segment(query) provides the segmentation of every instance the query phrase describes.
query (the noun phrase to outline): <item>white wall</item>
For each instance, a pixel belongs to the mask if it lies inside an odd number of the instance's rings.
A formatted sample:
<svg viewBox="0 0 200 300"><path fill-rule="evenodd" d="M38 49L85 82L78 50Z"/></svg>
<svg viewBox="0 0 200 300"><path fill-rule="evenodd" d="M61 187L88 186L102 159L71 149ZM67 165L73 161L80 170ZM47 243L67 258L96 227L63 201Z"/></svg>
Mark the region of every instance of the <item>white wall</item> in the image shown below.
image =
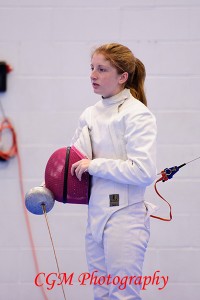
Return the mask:
<svg viewBox="0 0 200 300"><path fill-rule="evenodd" d="M147 72L146 89L150 107L157 117L158 129L158 170L175 165L179 165L200 155L200 106L199 97L200 75L200 0L100 0L0 0L0 61L4 60L13 66L13 72L8 75L8 91L0 97L6 113L11 119L17 132L23 168L23 178L25 191L42 182L45 165L50 155L55 149L68 144L75 129L80 112L99 98L92 93L89 80L89 57L92 46L106 42L115 41L127 44L146 66ZM158 185L159 190L173 205L173 219L171 223L152 220L152 232L144 269L144 275L151 275L159 269L162 275L169 276L169 284L160 292L157 286L150 286L143 293L143 300L199 299L200 287L200 237L199 233L200 223L200 181L199 174L200 162L196 161L180 170L172 180ZM1 211L0 224L0 299L13 300L36 300L44 299L39 288L34 286L35 271L24 216L18 181L18 167L16 158L6 163L0 163L0 207ZM57 203L48 216L62 272L79 274L87 270L84 248L84 231L87 214L87 207L70 206ZM40 270L45 273L56 272L56 267L44 217L29 214ZM74 286L65 286L67 300L92 299L92 286L80 286L74 279ZM160 212L167 216L168 209L159 199L151 186L147 193L147 200L163 206ZM45 289L49 300L63 299L60 285L49 292Z"/></svg>

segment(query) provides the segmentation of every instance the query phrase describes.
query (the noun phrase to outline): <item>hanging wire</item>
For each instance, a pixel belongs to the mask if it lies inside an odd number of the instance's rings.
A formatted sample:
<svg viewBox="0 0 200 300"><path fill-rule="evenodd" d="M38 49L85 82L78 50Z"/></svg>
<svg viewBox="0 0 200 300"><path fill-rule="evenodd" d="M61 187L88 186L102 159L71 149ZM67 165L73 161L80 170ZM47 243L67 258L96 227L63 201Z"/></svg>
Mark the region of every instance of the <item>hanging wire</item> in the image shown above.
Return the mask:
<svg viewBox="0 0 200 300"><path fill-rule="evenodd" d="M0 99L0 110L2 114L3 118L3 120L0 124L0 139L1 137L2 131L6 129L10 130L12 135L12 140L13 140L11 148L7 151L1 151L0 149L0 161L1 159L6 161L15 156L17 157L18 165L19 182L21 197L23 201L23 209L28 235L32 253L36 274L40 273L39 272L39 266L37 257L35 247L34 241L32 233L31 226L27 210L26 209L24 203L24 195L25 197L23 182L22 165L17 140L17 136L14 128L12 124L8 118L7 118ZM48 300L48 298L45 292L43 285L41 285L41 290L44 300Z"/></svg>
<svg viewBox="0 0 200 300"><path fill-rule="evenodd" d="M17 148L16 135L14 128L12 125L12 124L8 118L6 117L0 98L0 110L2 114L3 118L3 119L0 123L0 142L3 135L3 132L6 130L8 130L11 135L12 139L12 143L8 150L4 151L0 149L0 160L2 160L6 161L15 156L16 156L17 152Z"/></svg>
<svg viewBox="0 0 200 300"><path fill-rule="evenodd" d="M46 210L45 204L44 203L42 204L43 214L44 214L47 226L50 238L53 250L55 259L58 272L60 275L60 270L58 262L58 260L55 249L53 240L50 228L48 221ZM61 285L63 294L65 300L67 300L66 297L63 284L61 281Z"/></svg>
<svg viewBox="0 0 200 300"><path fill-rule="evenodd" d="M0 101L0 108L3 118L6 119L6 116L1 102L1 98Z"/></svg>

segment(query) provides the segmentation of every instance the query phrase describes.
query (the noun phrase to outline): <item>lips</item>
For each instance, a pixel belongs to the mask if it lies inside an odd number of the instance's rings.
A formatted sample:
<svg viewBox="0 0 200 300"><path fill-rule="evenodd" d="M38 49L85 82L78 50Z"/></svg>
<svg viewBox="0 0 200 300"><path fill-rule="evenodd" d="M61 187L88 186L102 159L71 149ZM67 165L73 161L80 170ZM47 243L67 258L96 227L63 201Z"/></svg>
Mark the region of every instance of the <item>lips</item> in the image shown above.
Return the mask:
<svg viewBox="0 0 200 300"><path fill-rule="evenodd" d="M93 88L98 88L100 85L96 83L93 82L92 84Z"/></svg>

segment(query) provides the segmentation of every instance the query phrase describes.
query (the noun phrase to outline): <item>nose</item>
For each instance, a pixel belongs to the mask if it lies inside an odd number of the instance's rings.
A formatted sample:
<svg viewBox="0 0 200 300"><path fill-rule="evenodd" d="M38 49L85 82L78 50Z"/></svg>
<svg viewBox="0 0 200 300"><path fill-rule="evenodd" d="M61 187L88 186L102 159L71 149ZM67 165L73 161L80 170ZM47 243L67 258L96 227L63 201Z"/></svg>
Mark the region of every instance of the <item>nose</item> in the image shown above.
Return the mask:
<svg viewBox="0 0 200 300"><path fill-rule="evenodd" d="M92 70L91 73L90 77L92 81L93 80L97 79L97 74L96 70Z"/></svg>

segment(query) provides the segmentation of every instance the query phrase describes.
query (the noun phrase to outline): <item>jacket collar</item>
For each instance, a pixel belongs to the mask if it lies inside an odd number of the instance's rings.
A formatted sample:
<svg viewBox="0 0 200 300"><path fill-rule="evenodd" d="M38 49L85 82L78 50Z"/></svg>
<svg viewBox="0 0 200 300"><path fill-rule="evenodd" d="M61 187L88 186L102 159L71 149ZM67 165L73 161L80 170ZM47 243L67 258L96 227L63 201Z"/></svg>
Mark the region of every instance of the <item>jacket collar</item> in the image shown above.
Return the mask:
<svg viewBox="0 0 200 300"><path fill-rule="evenodd" d="M103 98L102 96L102 103L106 106L112 105L115 104L119 104L119 103L124 101L125 100L130 97L130 90L126 88L119 93L113 96L108 98Z"/></svg>

